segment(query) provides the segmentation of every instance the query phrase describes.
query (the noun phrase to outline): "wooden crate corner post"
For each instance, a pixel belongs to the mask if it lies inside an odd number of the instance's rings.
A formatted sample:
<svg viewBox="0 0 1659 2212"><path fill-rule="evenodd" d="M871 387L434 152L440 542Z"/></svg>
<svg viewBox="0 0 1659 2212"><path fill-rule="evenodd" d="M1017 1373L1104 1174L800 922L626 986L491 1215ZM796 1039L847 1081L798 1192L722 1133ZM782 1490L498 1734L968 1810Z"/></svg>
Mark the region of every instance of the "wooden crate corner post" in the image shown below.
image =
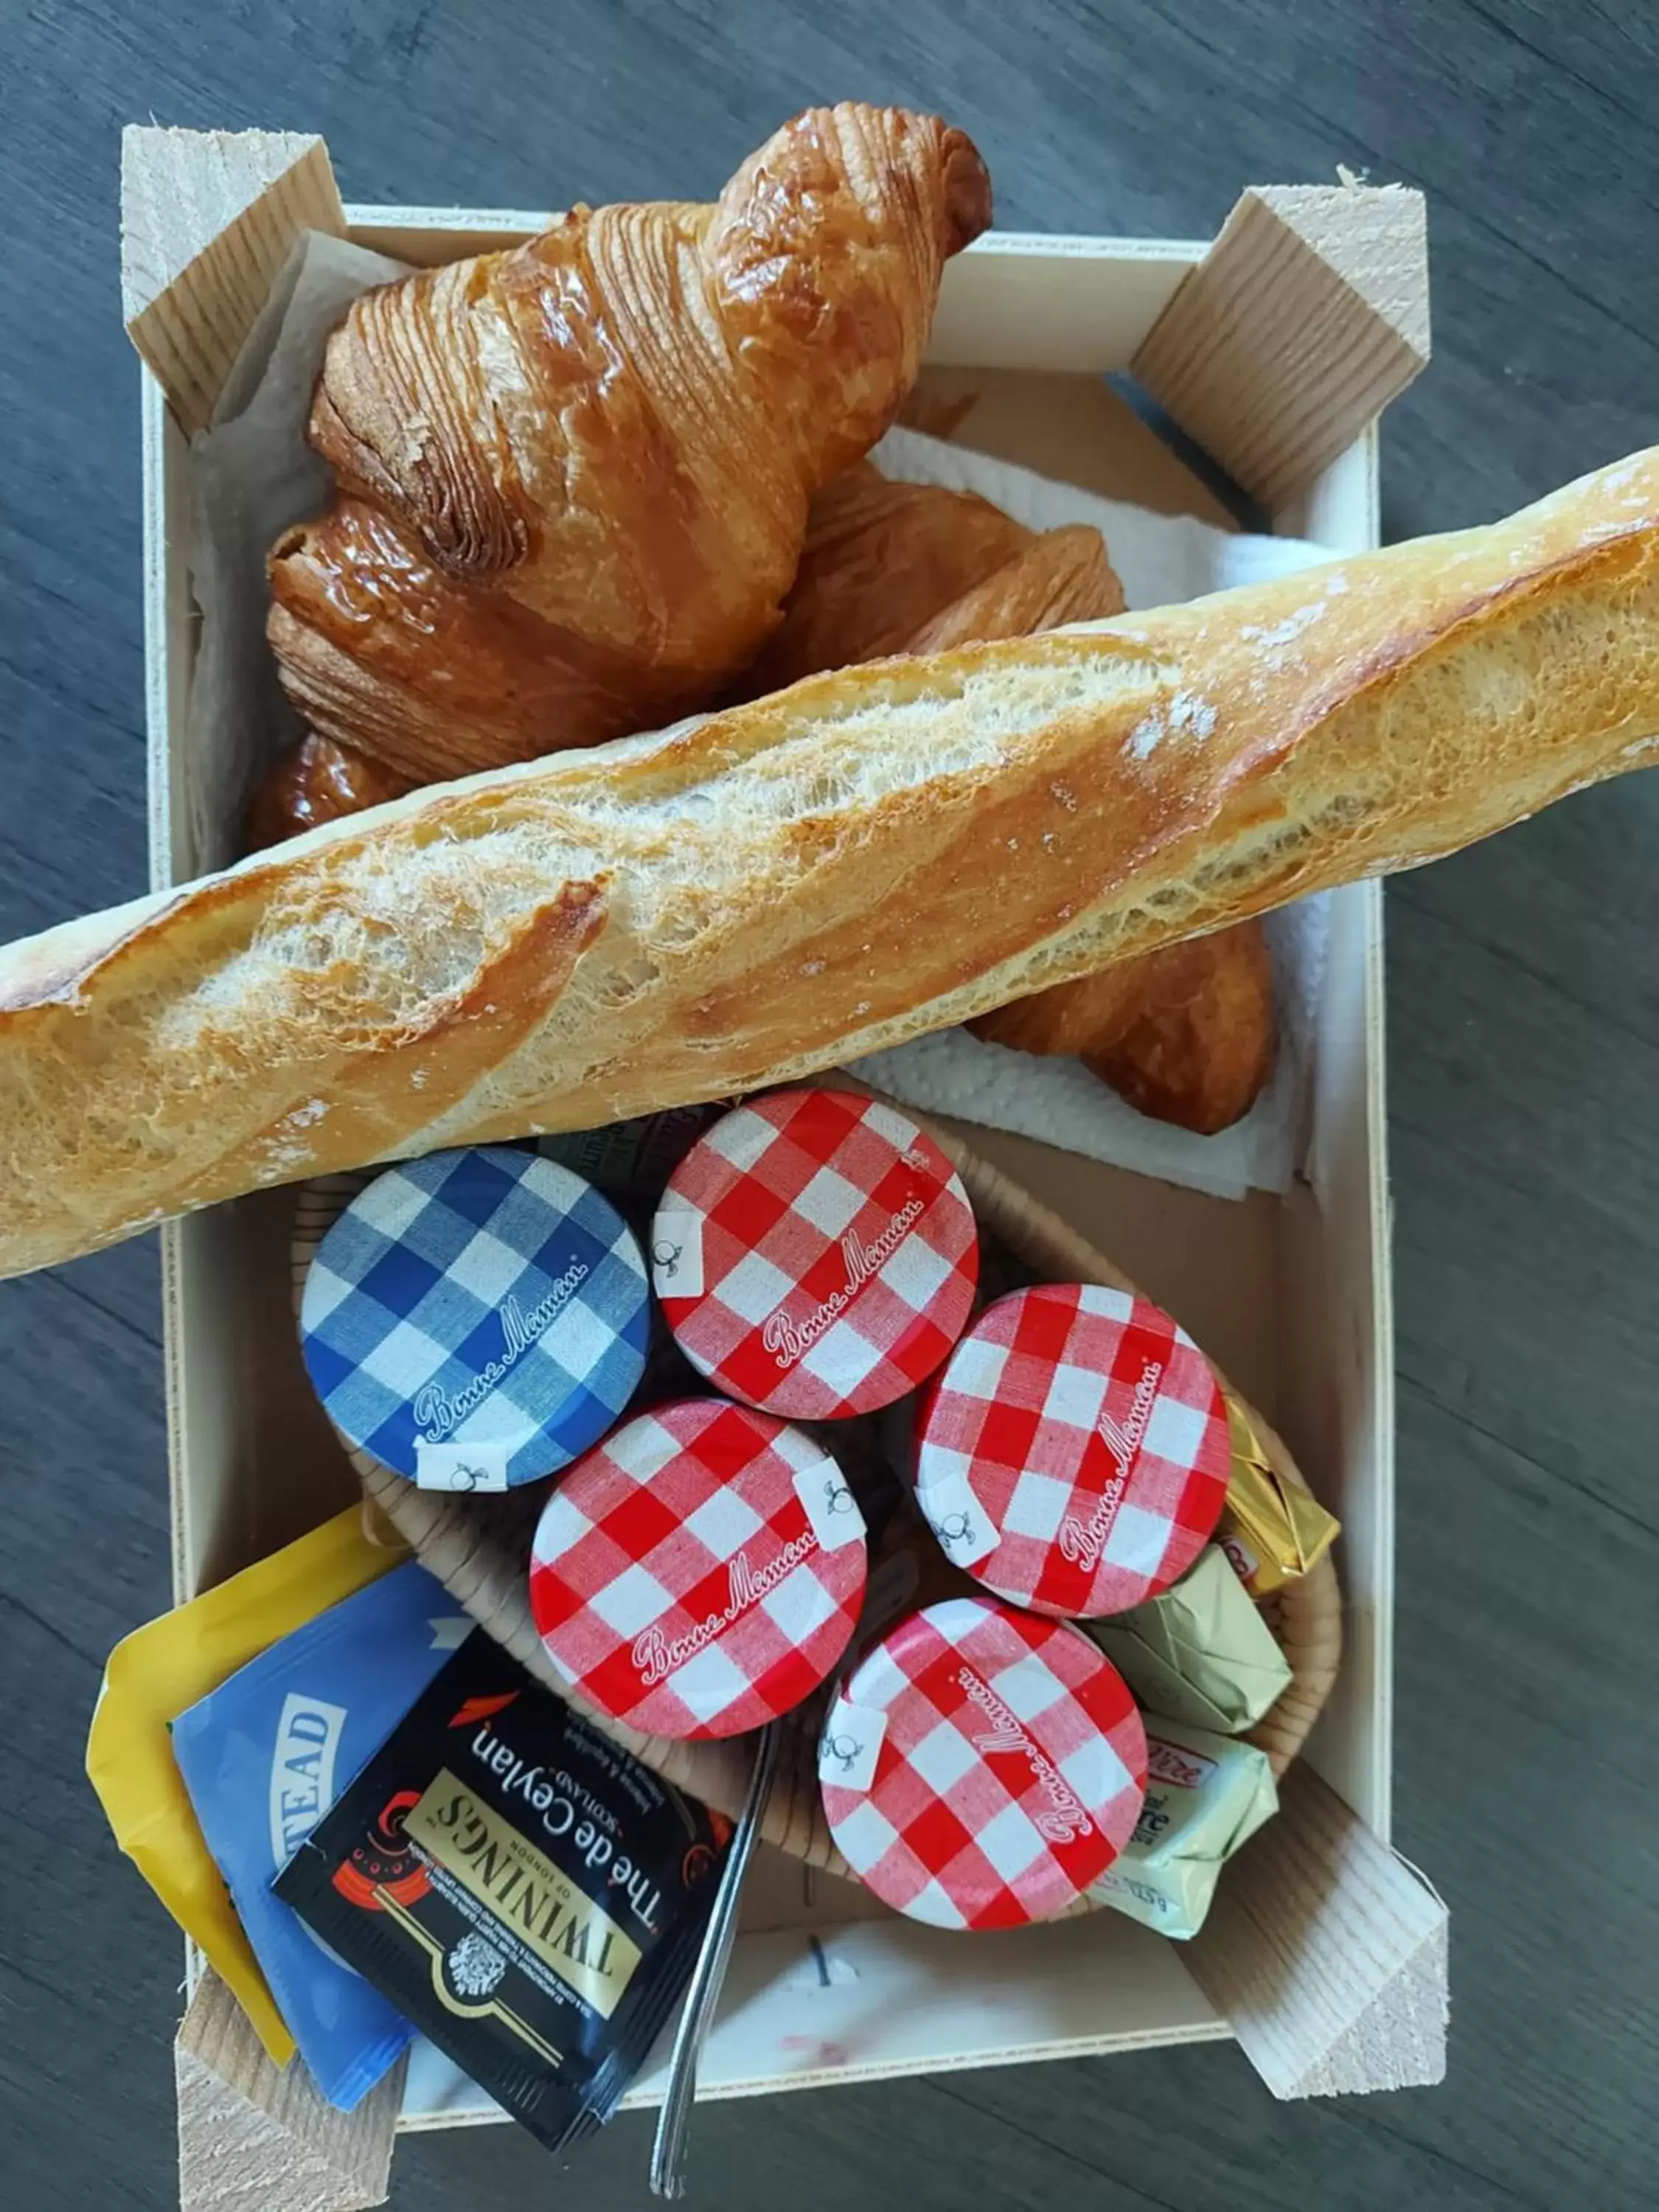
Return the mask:
<svg viewBox="0 0 1659 2212"><path fill-rule="evenodd" d="M123 133L121 189L123 315L128 332L187 434L206 428L228 373L297 238L307 228L345 235L345 216L325 143L315 135L264 131L207 132L130 125Z"/></svg>
<svg viewBox="0 0 1659 2212"><path fill-rule="evenodd" d="M1185 278L1134 356L1131 373L1174 421L1270 512L1305 489L1427 363L1431 347L1425 202L1421 192L1398 185L1374 187L1346 181L1334 186L1257 186L1244 191L1204 258Z"/></svg>
<svg viewBox="0 0 1659 2212"><path fill-rule="evenodd" d="M1195 1978L1215 2008L1227 2017L1244 2052L1273 2094L1282 2099L1431 2086L1445 2077L1448 2006L1447 1908L1428 1886L1375 1836L1304 1761L1297 1763L1281 1784L1281 1813L1250 1844L1220 1885L1206 1925L1187 1954Z"/></svg>
<svg viewBox="0 0 1659 2212"><path fill-rule="evenodd" d="M281 2069L270 2061L228 1987L210 1970L202 1975L175 2041L181 2212L362 2212L385 2203L405 2067L402 2059L349 2114L329 2106L298 2057Z"/></svg>

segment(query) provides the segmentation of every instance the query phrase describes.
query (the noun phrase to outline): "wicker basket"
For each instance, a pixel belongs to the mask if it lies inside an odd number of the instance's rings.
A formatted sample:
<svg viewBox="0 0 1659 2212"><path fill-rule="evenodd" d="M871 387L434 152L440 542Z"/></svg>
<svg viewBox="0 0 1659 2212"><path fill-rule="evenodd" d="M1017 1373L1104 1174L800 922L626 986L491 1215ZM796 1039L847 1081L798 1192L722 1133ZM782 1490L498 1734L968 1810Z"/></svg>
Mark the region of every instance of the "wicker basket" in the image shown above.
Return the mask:
<svg viewBox="0 0 1659 2212"><path fill-rule="evenodd" d="M359 1450L348 1450L368 1498L461 1605L537 1677L568 1697L546 1658L531 1616L526 1576L532 1535L546 1489L538 1483L501 1495L461 1497L422 1491ZM1286 1586L1263 1610L1292 1670L1291 1683L1249 1738L1267 1751L1275 1775L1282 1775L1306 1741L1334 1677L1340 1651L1340 1603L1336 1574L1328 1554L1304 1580ZM954 1162L982 1231L1010 1248L1035 1279L1097 1282L1133 1291L1135 1287L1084 1239L944 1127L923 1124ZM763 1832L766 1839L811 1865L845 1874L821 1811L816 1774L816 1700L787 1725ZM742 1808L750 1761L744 1740L686 1742L646 1736L596 1715L597 1724L672 1782L732 1817ZM345 1176L319 1179L301 1190L293 1247L295 1305L319 1242L365 1177ZM1281 1441L1252 1409L1250 1418L1279 1469L1302 1480Z"/></svg>

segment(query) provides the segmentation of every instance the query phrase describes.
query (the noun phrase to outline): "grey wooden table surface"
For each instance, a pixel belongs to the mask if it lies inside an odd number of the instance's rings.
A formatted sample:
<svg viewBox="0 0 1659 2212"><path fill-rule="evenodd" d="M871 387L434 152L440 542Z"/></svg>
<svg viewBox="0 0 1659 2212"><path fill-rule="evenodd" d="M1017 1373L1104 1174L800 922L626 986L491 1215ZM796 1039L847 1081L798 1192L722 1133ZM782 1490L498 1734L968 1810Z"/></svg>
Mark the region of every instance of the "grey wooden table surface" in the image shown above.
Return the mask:
<svg viewBox="0 0 1659 2212"><path fill-rule="evenodd" d="M767 6L752 0L516 5L510 0L3 3L0 564L0 937L19 934L139 890L144 868L137 374L118 322L117 135L124 120L321 130L349 199L534 206L629 196L707 197L773 125L808 100L854 94L934 107L970 129L990 160L1005 226L1186 236L1212 232L1243 182L1328 180L1339 161L1428 191L1434 262L1435 364L1387 422L1384 521L1394 536L1485 520L1659 434L1659 15L1646 0L1141 0ZM1389 890L1390 1128L1396 1207L1401 1512L1397 1839L1450 1901L1454 2004L1449 2081L1437 2092L1279 2107L1226 2045L714 2106L696 2125L693 2205L924 2212L963 2203L1169 2208L1632 2206L1659 2201L1659 1790L1655 1784L1659 1670L1659 775L1611 786ZM107 1647L168 1599L155 1253L149 1241L0 1291L0 2194L21 2212L174 2203L170 2043L180 1960L175 1932L112 1845L80 1766L85 1729ZM567 2182L512 2128L407 2141L395 2164L394 2207L642 2203L648 2130L631 2118L583 2151Z"/></svg>

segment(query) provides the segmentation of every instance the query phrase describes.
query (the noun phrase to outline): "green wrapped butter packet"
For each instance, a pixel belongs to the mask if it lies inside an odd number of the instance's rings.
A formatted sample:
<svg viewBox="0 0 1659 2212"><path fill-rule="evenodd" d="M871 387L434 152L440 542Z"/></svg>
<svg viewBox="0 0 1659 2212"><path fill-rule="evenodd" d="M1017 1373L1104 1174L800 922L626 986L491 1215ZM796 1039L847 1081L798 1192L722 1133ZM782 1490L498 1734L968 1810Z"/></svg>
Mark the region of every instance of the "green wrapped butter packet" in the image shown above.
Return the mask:
<svg viewBox="0 0 1659 2212"><path fill-rule="evenodd" d="M1079 1624L1122 1674L1143 1709L1189 1726L1225 1735L1237 1735L1261 1720L1292 1680L1291 1667L1222 1550L1211 1546L1176 1586L1115 1619Z"/></svg>
<svg viewBox="0 0 1659 2212"><path fill-rule="evenodd" d="M1190 1939L1203 1925L1222 1866L1279 1808L1276 1790L1266 1753L1243 1741L1146 1716L1148 1777L1144 1808L1131 1841L1088 1894L1171 1938Z"/></svg>

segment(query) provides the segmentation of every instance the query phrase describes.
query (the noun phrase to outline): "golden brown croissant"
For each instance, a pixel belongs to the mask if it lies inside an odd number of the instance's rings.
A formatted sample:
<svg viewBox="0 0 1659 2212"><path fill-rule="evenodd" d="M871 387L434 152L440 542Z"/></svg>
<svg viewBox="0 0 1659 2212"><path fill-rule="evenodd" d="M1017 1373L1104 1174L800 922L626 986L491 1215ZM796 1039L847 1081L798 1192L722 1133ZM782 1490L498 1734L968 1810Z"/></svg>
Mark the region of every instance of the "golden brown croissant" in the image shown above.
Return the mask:
<svg viewBox="0 0 1659 2212"><path fill-rule="evenodd" d="M1036 535L977 495L886 479L866 462L830 485L814 501L801 567L779 632L741 688L750 696L823 669L892 653L932 653L1121 612L1124 597L1097 531L1076 525ZM1253 919L1224 932L1166 948L1005 1006L970 1024L981 1037L1031 1053L1075 1056L1140 1111L1206 1134L1226 1127L1246 1112L1271 1073L1274 1037L1270 966L1260 922Z"/></svg>
<svg viewBox="0 0 1659 2212"><path fill-rule="evenodd" d="M1207 936L1180 942L1006 1006L969 1024L980 1037L1030 1053L1074 1056L1140 1112L1206 1135L1227 1127L1249 1109L1272 1072L1274 1042L1271 967L1261 923L1254 919Z"/></svg>
<svg viewBox="0 0 1659 2212"><path fill-rule="evenodd" d="M972 143L934 118L854 104L799 115L744 163L714 206L665 203L575 210L524 246L423 272L363 295L330 341L308 434L337 475L339 494L327 515L288 533L272 551L270 637L288 691L309 726L418 783L657 725L712 699L767 640L796 569L812 494L882 434L915 379L945 262L988 223L989 180Z"/></svg>
<svg viewBox="0 0 1659 2212"><path fill-rule="evenodd" d="M977 495L890 479L867 461L843 473L813 499L800 565L775 636L741 682L744 696L758 696L822 670L891 653L938 650L972 638L1008 636L1121 611L1124 601L1097 531L1071 526L1037 536Z"/></svg>
<svg viewBox="0 0 1659 2212"><path fill-rule="evenodd" d="M412 788L410 781L364 755L313 732L280 756L256 791L246 817L245 846L249 852L265 848L323 823L390 800Z"/></svg>

